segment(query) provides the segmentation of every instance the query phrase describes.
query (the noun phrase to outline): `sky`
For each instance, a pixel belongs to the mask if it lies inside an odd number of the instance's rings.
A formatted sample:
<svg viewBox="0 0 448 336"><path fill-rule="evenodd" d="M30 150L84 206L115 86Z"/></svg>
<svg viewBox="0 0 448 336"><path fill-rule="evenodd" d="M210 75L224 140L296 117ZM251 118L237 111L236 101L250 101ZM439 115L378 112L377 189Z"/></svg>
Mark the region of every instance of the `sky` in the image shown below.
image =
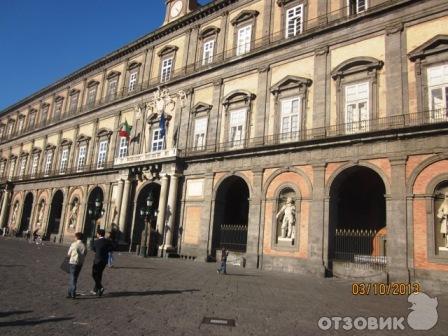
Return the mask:
<svg viewBox="0 0 448 336"><path fill-rule="evenodd" d="M165 0L17 0L0 0L0 64L2 65L0 73L0 112L6 108L88 64L156 29L162 25L165 13ZM211 0L199 0L201 4L209 3Z"/></svg>

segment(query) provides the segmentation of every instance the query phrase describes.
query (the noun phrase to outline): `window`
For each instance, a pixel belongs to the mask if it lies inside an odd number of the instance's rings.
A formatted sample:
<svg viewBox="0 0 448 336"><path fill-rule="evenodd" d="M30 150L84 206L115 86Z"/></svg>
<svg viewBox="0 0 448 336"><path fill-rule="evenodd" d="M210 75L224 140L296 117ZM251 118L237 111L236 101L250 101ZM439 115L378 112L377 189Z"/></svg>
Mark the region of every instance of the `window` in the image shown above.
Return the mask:
<svg viewBox="0 0 448 336"><path fill-rule="evenodd" d="M28 129L30 129L34 128L35 124L36 117L36 113L34 112L35 113L31 113L29 117L28 125Z"/></svg>
<svg viewBox="0 0 448 336"><path fill-rule="evenodd" d="M39 153L38 155L37 153L33 155L32 161L31 172L31 176L35 176L35 175L37 172L37 170L39 162Z"/></svg>
<svg viewBox="0 0 448 336"><path fill-rule="evenodd" d="M245 138L246 109L236 110L230 113L229 130L229 140L231 148L240 148L243 146L243 142Z"/></svg>
<svg viewBox="0 0 448 336"><path fill-rule="evenodd" d="M293 37L302 32L303 14L303 4L296 6L287 10L286 11L286 25L285 30L286 34L286 38Z"/></svg>
<svg viewBox="0 0 448 336"><path fill-rule="evenodd" d="M5 161L1 160L3 161L0 161L0 178L2 178L4 174L5 170Z"/></svg>
<svg viewBox="0 0 448 336"><path fill-rule="evenodd" d="M161 82L165 82L169 80L170 80L172 71L173 58L170 57L162 60L161 75Z"/></svg>
<svg viewBox="0 0 448 336"><path fill-rule="evenodd" d="M79 91L75 91L77 92L71 94L70 99L69 112L76 112L78 104L79 95Z"/></svg>
<svg viewBox="0 0 448 336"><path fill-rule="evenodd" d="M297 139L299 135L300 127L300 108L301 104L299 96L291 99L285 99L281 101L280 132L280 140L290 140Z"/></svg>
<svg viewBox="0 0 448 336"><path fill-rule="evenodd" d="M153 132L152 142L151 147L151 151L159 151L163 149L164 145L164 138L161 134L160 129L155 129Z"/></svg>
<svg viewBox="0 0 448 336"><path fill-rule="evenodd" d="M104 166L106 161L107 149L108 141L106 140L99 142L98 152L97 167L98 168L104 168Z"/></svg>
<svg viewBox="0 0 448 336"><path fill-rule="evenodd" d="M448 94L448 64L441 65L435 66L428 68L428 90L429 102L430 118L432 121L443 120L447 120Z"/></svg>
<svg viewBox="0 0 448 336"><path fill-rule="evenodd" d="M89 106L91 106L95 104L96 98L97 89L97 85L95 85L88 88L87 99L86 104Z"/></svg>
<svg viewBox="0 0 448 336"><path fill-rule="evenodd" d="M209 40L211 41L204 42L203 48L203 52L202 65L204 65L209 64L213 62L213 57L214 47L215 41L213 40Z"/></svg>
<svg viewBox="0 0 448 336"><path fill-rule="evenodd" d="M14 158L12 159L11 159L10 163L10 167L9 171L8 178L9 179L11 180L14 175L15 167L16 163L16 159Z"/></svg>
<svg viewBox="0 0 448 336"><path fill-rule="evenodd" d="M8 136L11 136L13 131L14 125L14 121L11 120L8 124L7 133Z"/></svg>
<svg viewBox="0 0 448 336"><path fill-rule="evenodd" d="M114 76L116 77L111 78L108 83L108 89L107 94L109 98L111 98L115 97L117 93L118 83L118 76Z"/></svg>
<svg viewBox="0 0 448 336"><path fill-rule="evenodd" d="M18 120L18 132L22 132L24 124L24 117L20 117Z"/></svg>
<svg viewBox="0 0 448 336"><path fill-rule="evenodd" d="M119 146L118 156L119 158L123 158L127 156L128 152L128 139L125 137L120 137Z"/></svg>
<svg viewBox="0 0 448 336"><path fill-rule="evenodd" d="M135 87L137 83L138 69L136 69L131 72L130 73L129 79L128 92L130 92L134 91Z"/></svg>
<svg viewBox="0 0 448 336"><path fill-rule="evenodd" d="M205 149L206 141L207 121L207 117L202 117L204 118L199 118L195 120L194 131L194 142L193 146L195 150L201 150Z"/></svg>
<svg viewBox="0 0 448 336"><path fill-rule="evenodd" d="M77 172L81 172L83 170L86 160L87 145L81 145L79 148L78 158L77 165Z"/></svg>
<svg viewBox="0 0 448 336"><path fill-rule="evenodd" d="M5 126L3 125L1 126L0 127L0 139L2 139L4 135Z"/></svg>
<svg viewBox="0 0 448 336"><path fill-rule="evenodd" d="M25 156L26 157L22 157L19 170L19 177L22 178L23 178L23 177L25 173L26 165L27 161L27 157Z"/></svg>
<svg viewBox="0 0 448 336"><path fill-rule="evenodd" d="M51 169L53 156L53 152L52 151L48 151L46 155L46 159L45 163L44 174L47 175L50 173Z"/></svg>
<svg viewBox="0 0 448 336"><path fill-rule="evenodd" d="M243 27L238 30L237 45L237 56L242 55L250 51L251 43L252 29L252 25L248 25Z"/></svg>
<svg viewBox="0 0 448 336"><path fill-rule="evenodd" d="M48 117L49 106L50 105L46 104L42 106L41 112L41 116L40 120L41 126L45 125Z"/></svg>
<svg viewBox="0 0 448 336"><path fill-rule="evenodd" d="M54 109L53 117L56 118L60 117L62 113L62 107L63 101L60 99L55 102Z"/></svg>
<svg viewBox="0 0 448 336"><path fill-rule="evenodd" d="M345 88L345 121L346 132L349 133L368 131L369 127L369 83L366 82L352 85L347 85Z"/></svg>
<svg viewBox="0 0 448 336"><path fill-rule="evenodd" d="M65 173L68 164L68 160L69 150L68 148L64 148L62 151L61 155L60 168L60 173Z"/></svg>
<svg viewBox="0 0 448 336"><path fill-rule="evenodd" d="M365 11L366 9L367 11L367 0L347 0L348 11L349 15L354 15Z"/></svg>

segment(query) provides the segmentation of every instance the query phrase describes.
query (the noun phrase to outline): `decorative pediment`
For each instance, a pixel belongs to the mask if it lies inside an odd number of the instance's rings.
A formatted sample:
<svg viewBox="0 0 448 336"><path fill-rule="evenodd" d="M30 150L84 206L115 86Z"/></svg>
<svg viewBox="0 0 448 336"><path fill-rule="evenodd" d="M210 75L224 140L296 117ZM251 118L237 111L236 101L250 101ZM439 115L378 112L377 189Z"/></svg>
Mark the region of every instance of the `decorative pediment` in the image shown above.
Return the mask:
<svg viewBox="0 0 448 336"><path fill-rule="evenodd" d="M60 144L60 146L64 147L65 146L70 146L72 145L72 141L68 139L64 138L64 140L63 138Z"/></svg>
<svg viewBox="0 0 448 336"><path fill-rule="evenodd" d="M202 113L208 113L211 109L214 106L201 102L199 102L192 108L191 113L195 114Z"/></svg>
<svg viewBox="0 0 448 336"><path fill-rule="evenodd" d="M312 80L310 79L305 78L296 76L288 75L271 87L271 93L277 96L280 92L289 90L294 89L298 89L301 91L303 91L312 84Z"/></svg>
<svg viewBox="0 0 448 336"><path fill-rule="evenodd" d="M98 137L110 137L113 132L109 129L105 128L100 128L102 129L99 129L96 135Z"/></svg>
<svg viewBox="0 0 448 336"><path fill-rule="evenodd" d="M136 62L134 61L129 64L127 69L130 70L136 69L136 68L140 67L142 63Z"/></svg>
<svg viewBox="0 0 448 336"><path fill-rule="evenodd" d="M27 116L26 115L21 113L20 115L19 113L18 119L23 119Z"/></svg>
<svg viewBox="0 0 448 336"><path fill-rule="evenodd" d="M41 109L43 109L47 108L51 105L49 103L45 102L43 104L42 102ZM60 97L59 95L58 97Z"/></svg>
<svg viewBox="0 0 448 336"><path fill-rule="evenodd" d="M351 74L367 71L377 70L381 69L385 62L376 59L372 57L356 57L350 59L343 62L334 69L331 74L332 78L335 79Z"/></svg>
<svg viewBox="0 0 448 336"><path fill-rule="evenodd" d="M60 102L64 100L64 97L60 95L59 95L55 97L54 101L56 102ZM46 106L49 106L49 104L46 104ZM45 104L41 105L44 107Z"/></svg>
<svg viewBox="0 0 448 336"><path fill-rule="evenodd" d="M291 2L296 1L294 0L277 0L277 5L280 6L280 7L285 5Z"/></svg>
<svg viewBox="0 0 448 336"><path fill-rule="evenodd" d="M89 88L99 85L99 81L95 80L91 80L87 82L87 87Z"/></svg>
<svg viewBox="0 0 448 336"><path fill-rule="evenodd" d="M147 118L147 124L152 124L150 125L160 122L160 114L153 112ZM172 119L172 115L165 113L165 118L168 122Z"/></svg>
<svg viewBox="0 0 448 336"><path fill-rule="evenodd" d="M106 79L110 80L111 79L120 75L121 73L117 71L111 71L111 73L110 71L106 77Z"/></svg>
<svg viewBox="0 0 448 336"><path fill-rule="evenodd" d="M71 96L79 93L81 91L78 89L72 89L71 91L70 89L69 95Z"/></svg>
<svg viewBox="0 0 448 336"><path fill-rule="evenodd" d="M31 154L40 154L42 151L42 149L38 147L34 147L31 151Z"/></svg>
<svg viewBox="0 0 448 336"><path fill-rule="evenodd" d="M417 48L412 51L408 54L409 59L413 62L418 59L422 59L430 55L444 52L448 52L448 35L439 34L427 41Z"/></svg>
<svg viewBox="0 0 448 336"><path fill-rule="evenodd" d="M217 35L220 32L220 28L218 28L214 26L209 26L205 28L199 33L199 39L204 39L208 37Z"/></svg>
<svg viewBox="0 0 448 336"><path fill-rule="evenodd" d="M17 159L17 155L13 154L10 154L9 159L10 160L16 160Z"/></svg>
<svg viewBox="0 0 448 336"><path fill-rule="evenodd" d="M242 22L255 18L259 15L259 12L254 10L242 10L237 16L231 20L231 24L234 25L236 25Z"/></svg>
<svg viewBox="0 0 448 336"><path fill-rule="evenodd" d="M45 151L51 151L55 149L56 147L55 145L51 144L47 144L45 147Z"/></svg>
<svg viewBox="0 0 448 336"><path fill-rule="evenodd" d="M22 158L23 157L25 157L29 155L29 152L25 151L21 151L19 156Z"/></svg>
<svg viewBox="0 0 448 336"><path fill-rule="evenodd" d="M223 100L223 105L227 108L229 105L242 102L246 105L249 105L251 101L255 99L256 95L247 91L243 90L234 90L226 95Z"/></svg>
<svg viewBox="0 0 448 336"><path fill-rule="evenodd" d="M76 141L77 143L86 142L90 141L91 137L87 136L83 134L81 134L77 137Z"/></svg>
<svg viewBox="0 0 448 336"><path fill-rule="evenodd" d="M177 46L171 45L166 45L156 54L160 57L161 57L168 54L176 52L179 48Z"/></svg>
<svg viewBox="0 0 448 336"><path fill-rule="evenodd" d="M38 112L36 111L38 110L34 108L30 108L29 113L30 114Z"/></svg>

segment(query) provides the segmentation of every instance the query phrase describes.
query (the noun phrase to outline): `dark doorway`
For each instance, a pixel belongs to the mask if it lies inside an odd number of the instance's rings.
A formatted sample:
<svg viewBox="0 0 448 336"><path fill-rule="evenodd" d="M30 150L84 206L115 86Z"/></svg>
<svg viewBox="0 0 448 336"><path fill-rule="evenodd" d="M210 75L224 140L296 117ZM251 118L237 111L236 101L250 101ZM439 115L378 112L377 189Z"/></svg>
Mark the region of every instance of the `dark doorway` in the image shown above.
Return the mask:
<svg viewBox="0 0 448 336"><path fill-rule="evenodd" d="M247 243L248 214L249 210L249 189L245 181L241 178L237 176L231 176L224 180L219 187L216 194L214 218L212 242L212 249L211 254L215 257L217 249L224 247L231 251L240 252L245 252Z"/></svg>
<svg viewBox="0 0 448 336"><path fill-rule="evenodd" d="M27 231L30 230L30 222L32 209L33 201L33 197L32 193L28 193L25 198L25 200L23 210L20 227L19 234L23 233L23 231Z"/></svg>
<svg viewBox="0 0 448 336"><path fill-rule="evenodd" d="M83 233L85 239L92 238L94 238L96 234L97 226L92 217L89 213L89 209L94 209L95 207L95 202L96 200L100 201L104 209L103 199L104 200L103 192L101 188L99 187L95 187L91 192L88 199L87 205L85 211L86 211L84 227Z"/></svg>
<svg viewBox="0 0 448 336"><path fill-rule="evenodd" d="M330 194L330 215L329 260L341 260L355 262L381 264L385 263L386 221L386 213L385 188L382 178L374 171L366 167L357 166L345 170L336 178L331 187Z"/></svg>
<svg viewBox="0 0 448 336"><path fill-rule="evenodd" d="M63 198L64 198L62 190L58 190L54 195L52 200L47 233L48 237L52 237L50 236L53 235L59 234L60 228L61 219L62 211Z"/></svg>
<svg viewBox="0 0 448 336"><path fill-rule="evenodd" d="M135 211L135 217L133 235L132 243L133 245L133 249L135 249L137 245L144 246L144 236L145 224L144 217L140 215L140 210L146 207L146 201L150 193L154 194L153 195L154 201L154 209L157 210L158 209L160 193L160 185L156 183L150 183L141 189L137 198L136 206ZM158 243L161 242L161 238L156 231L156 217L154 217L150 224L151 232L147 231L150 236L148 243L148 251L147 255L153 256L157 255L158 247Z"/></svg>

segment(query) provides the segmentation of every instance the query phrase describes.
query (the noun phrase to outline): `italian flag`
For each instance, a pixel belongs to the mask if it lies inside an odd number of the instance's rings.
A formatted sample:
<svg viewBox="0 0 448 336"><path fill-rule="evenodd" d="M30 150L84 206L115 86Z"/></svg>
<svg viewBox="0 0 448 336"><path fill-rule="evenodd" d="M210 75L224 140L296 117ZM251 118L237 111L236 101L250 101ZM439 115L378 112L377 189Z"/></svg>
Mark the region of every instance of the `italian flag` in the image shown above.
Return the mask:
<svg viewBox="0 0 448 336"><path fill-rule="evenodd" d="M132 128L127 122L127 120L126 119L124 123L121 127L119 131L119 136L128 138L130 136L130 132Z"/></svg>

